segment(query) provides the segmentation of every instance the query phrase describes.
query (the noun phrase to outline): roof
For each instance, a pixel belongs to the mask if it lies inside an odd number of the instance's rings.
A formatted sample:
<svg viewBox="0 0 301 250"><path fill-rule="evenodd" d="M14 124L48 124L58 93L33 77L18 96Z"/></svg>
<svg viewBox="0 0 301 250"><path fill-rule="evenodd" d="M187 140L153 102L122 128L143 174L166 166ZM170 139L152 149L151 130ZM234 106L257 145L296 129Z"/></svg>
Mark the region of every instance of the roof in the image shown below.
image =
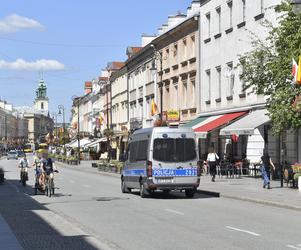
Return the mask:
<svg viewBox="0 0 301 250"><path fill-rule="evenodd" d="M113 62L109 62L107 66L108 69L111 70L117 70L123 67L125 64L124 62L120 62L117 61Z"/></svg>
<svg viewBox="0 0 301 250"><path fill-rule="evenodd" d="M101 81L107 81L108 79L108 77L99 77L98 80Z"/></svg>

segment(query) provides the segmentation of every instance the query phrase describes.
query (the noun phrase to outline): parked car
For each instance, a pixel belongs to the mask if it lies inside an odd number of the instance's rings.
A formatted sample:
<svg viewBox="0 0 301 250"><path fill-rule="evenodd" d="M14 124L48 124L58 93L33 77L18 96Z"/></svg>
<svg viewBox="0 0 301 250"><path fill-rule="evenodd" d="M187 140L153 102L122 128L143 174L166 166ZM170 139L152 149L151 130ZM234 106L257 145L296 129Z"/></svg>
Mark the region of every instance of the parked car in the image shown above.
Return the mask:
<svg viewBox="0 0 301 250"><path fill-rule="evenodd" d="M24 157L25 155L25 153L21 150L17 150L17 156L20 157Z"/></svg>
<svg viewBox="0 0 301 250"><path fill-rule="evenodd" d="M7 156L7 160L14 159L16 159L17 161L18 157L17 151L13 150L12 150L8 152Z"/></svg>

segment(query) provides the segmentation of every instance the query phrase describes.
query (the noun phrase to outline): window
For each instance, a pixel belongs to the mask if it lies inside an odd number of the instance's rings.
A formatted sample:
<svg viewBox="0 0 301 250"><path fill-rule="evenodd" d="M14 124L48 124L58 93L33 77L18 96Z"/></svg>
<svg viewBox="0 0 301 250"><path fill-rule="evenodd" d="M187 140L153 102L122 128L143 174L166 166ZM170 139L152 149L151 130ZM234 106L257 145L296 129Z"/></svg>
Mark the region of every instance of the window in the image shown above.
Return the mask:
<svg viewBox="0 0 301 250"><path fill-rule="evenodd" d="M129 144L129 161L132 162L136 162L136 158L137 150L138 143L137 142L133 142Z"/></svg>
<svg viewBox="0 0 301 250"><path fill-rule="evenodd" d="M173 49L173 56L176 57L177 55L178 45L176 44L174 44Z"/></svg>
<svg viewBox="0 0 301 250"><path fill-rule="evenodd" d="M210 70L206 70L206 74L207 80L206 78L207 86L207 91L208 89L207 96L207 100L210 101L211 99L211 74Z"/></svg>
<svg viewBox="0 0 301 250"><path fill-rule="evenodd" d="M187 43L186 39L183 39L183 44L184 58L187 58Z"/></svg>
<svg viewBox="0 0 301 250"><path fill-rule="evenodd" d="M229 85L228 97L229 96L233 96L234 92L234 75L235 77L233 70L233 64L234 63L230 62L228 63L227 64L227 69L226 74L228 79Z"/></svg>
<svg viewBox="0 0 301 250"><path fill-rule="evenodd" d="M229 10L229 26L231 29L232 25L232 14L233 16L232 9L232 1L231 1L227 2L227 3Z"/></svg>
<svg viewBox="0 0 301 250"><path fill-rule="evenodd" d="M240 62L240 72L239 76L241 83L241 93L245 93L246 92L245 88L246 84L243 78L243 76L245 69L244 65L245 59L241 59Z"/></svg>
<svg viewBox="0 0 301 250"><path fill-rule="evenodd" d="M136 157L136 161L145 161L147 160L148 144L148 140L142 140L144 141L135 142L138 143L137 153Z"/></svg>
<svg viewBox="0 0 301 250"><path fill-rule="evenodd" d="M190 53L190 57L191 57L195 56L196 52L195 54L195 36L193 36L195 35L191 36L191 49L189 49Z"/></svg>
<svg viewBox="0 0 301 250"><path fill-rule="evenodd" d="M44 108L44 104L45 103L41 102L41 107L42 111Z"/></svg>
<svg viewBox="0 0 301 250"><path fill-rule="evenodd" d="M246 0L242 0L242 21L244 22L246 19Z"/></svg>
<svg viewBox="0 0 301 250"><path fill-rule="evenodd" d="M195 79L194 79L192 80L191 81L192 95L191 97L192 101L192 107L196 107L195 100L196 99L195 96L196 95L195 90Z"/></svg>
<svg viewBox="0 0 301 250"><path fill-rule="evenodd" d="M220 6L216 8L217 16L218 24L218 28L217 26L218 33L221 33L221 7Z"/></svg>
<svg viewBox="0 0 301 250"><path fill-rule="evenodd" d="M158 161L165 162L185 162L193 160L196 158L195 142L194 139L190 138L167 138L161 139L155 139L154 141L153 158Z"/></svg>
<svg viewBox="0 0 301 250"><path fill-rule="evenodd" d="M183 109L187 108L187 80L186 80L182 82L183 84L183 94L182 92L183 98L183 103L182 108L185 108Z"/></svg>
<svg viewBox="0 0 301 250"><path fill-rule="evenodd" d="M216 68L217 74L217 91L218 89L217 94L217 98L221 98L221 66L217 66Z"/></svg>
<svg viewBox="0 0 301 250"><path fill-rule="evenodd" d="M211 34L211 29L210 31L211 27L210 14L211 13L207 13L206 15L207 29L207 37L209 38Z"/></svg>

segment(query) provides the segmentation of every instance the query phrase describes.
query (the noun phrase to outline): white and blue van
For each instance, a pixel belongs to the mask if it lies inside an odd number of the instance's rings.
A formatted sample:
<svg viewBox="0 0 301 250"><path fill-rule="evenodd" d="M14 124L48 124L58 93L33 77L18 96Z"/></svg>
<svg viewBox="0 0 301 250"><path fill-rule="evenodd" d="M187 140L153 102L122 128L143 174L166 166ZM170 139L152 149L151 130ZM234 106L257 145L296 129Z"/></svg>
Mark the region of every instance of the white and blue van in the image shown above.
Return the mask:
<svg viewBox="0 0 301 250"><path fill-rule="evenodd" d="M198 152L196 144L196 136L191 128L185 128L156 127L150 128L140 129L134 132L130 138L123 170L121 176L121 188L123 193L131 192L132 189L140 189L140 196L143 198L157 190L161 190L166 193L172 190L185 190L186 197L193 197L200 182L200 167L198 163Z"/></svg>

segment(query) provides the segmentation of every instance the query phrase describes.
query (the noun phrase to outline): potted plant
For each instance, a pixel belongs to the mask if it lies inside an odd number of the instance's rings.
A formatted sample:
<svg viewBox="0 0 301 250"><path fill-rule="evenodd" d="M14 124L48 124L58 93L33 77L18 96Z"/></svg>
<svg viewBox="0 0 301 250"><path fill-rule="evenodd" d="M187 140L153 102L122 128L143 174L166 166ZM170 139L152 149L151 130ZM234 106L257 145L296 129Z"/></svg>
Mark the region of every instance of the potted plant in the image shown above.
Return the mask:
<svg viewBox="0 0 301 250"><path fill-rule="evenodd" d="M0 184L4 182L4 172L3 168L0 167Z"/></svg>

